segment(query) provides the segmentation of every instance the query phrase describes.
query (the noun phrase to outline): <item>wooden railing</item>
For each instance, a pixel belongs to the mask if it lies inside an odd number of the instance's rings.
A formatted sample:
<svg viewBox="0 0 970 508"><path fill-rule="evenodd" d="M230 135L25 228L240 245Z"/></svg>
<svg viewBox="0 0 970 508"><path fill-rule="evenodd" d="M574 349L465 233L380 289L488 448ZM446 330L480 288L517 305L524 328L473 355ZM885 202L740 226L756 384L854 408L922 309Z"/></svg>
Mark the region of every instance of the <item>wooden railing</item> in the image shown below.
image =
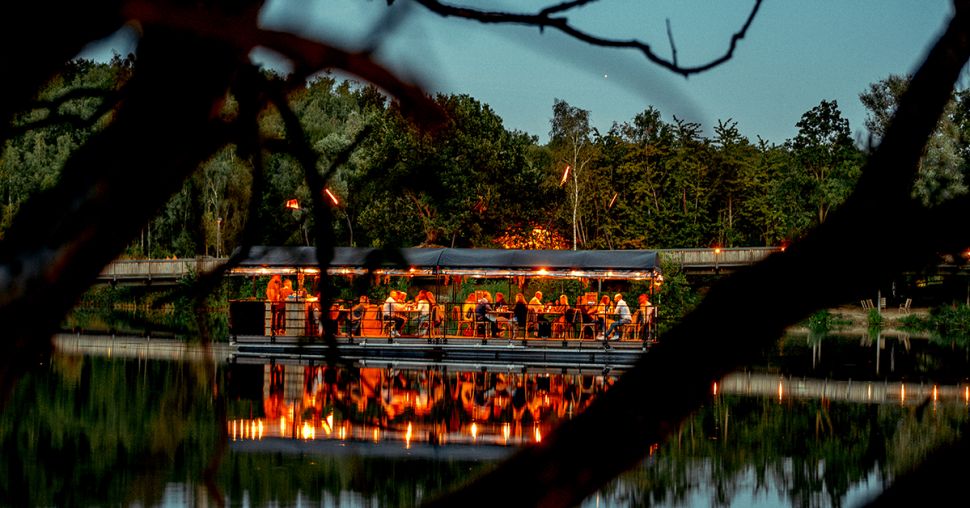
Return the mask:
<svg viewBox="0 0 970 508"><path fill-rule="evenodd" d="M757 263L772 254L783 251L781 247L747 247L743 248L717 248L663 249L657 250L662 260L679 264L686 272L699 272L718 273Z"/></svg>
<svg viewBox="0 0 970 508"><path fill-rule="evenodd" d="M173 283L186 277L209 271L226 261L224 258L198 257L200 258L171 259L116 260L108 265L100 274L99 282L119 283Z"/></svg>

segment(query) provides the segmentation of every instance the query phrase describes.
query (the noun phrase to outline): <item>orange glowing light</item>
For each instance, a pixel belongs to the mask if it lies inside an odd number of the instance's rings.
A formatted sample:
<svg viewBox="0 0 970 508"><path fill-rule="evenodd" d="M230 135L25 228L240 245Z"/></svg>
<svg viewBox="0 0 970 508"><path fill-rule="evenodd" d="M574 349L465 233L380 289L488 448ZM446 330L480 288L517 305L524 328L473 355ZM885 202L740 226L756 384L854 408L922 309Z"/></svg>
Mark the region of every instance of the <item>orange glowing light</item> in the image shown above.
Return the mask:
<svg viewBox="0 0 970 508"><path fill-rule="evenodd" d="M289 209L298 210L301 208L297 199L290 199L285 202L285 207Z"/></svg>
<svg viewBox="0 0 970 508"><path fill-rule="evenodd" d="M406 448L410 448L410 444L412 436L412 425L409 421L407 428L405 437L406 447Z"/></svg>
<svg viewBox="0 0 970 508"><path fill-rule="evenodd" d="M541 443L542 439L542 437L540 429L538 426L535 426L534 431L534 438L536 443Z"/></svg>
<svg viewBox="0 0 970 508"><path fill-rule="evenodd" d="M720 254L721 252L721 248L719 247L715 247L714 252L716 254Z"/></svg>
<svg viewBox="0 0 970 508"><path fill-rule="evenodd" d="M310 440L314 439L315 435L315 429L310 426L308 422L304 422L301 431L301 435L304 440Z"/></svg>
<svg viewBox="0 0 970 508"><path fill-rule="evenodd" d="M473 422L470 427L470 433L473 439L473 440L477 439L478 432L478 428L477 424Z"/></svg>
<svg viewBox="0 0 970 508"><path fill-rule="evenodd" d="M339 205L339 201L337 197L328 189L330 188L324 188L324 193L328 196L332 203L332 204L336 206Z"/></svg>
<svg viewBox="0 0 970 508"><path fill-rule="evenodd" d="M905 402L905 396L906 398L905 391L905 385L901 384L900 393L900 400L901 402Z"/></svg>
<svg viewBox="0 0 970 508"><path fill-rule="evenodd" d="M548 270L544 268L541 268L537 270L537 274L540 275L548 275Z"/></svg>
<svg viewBox="0 0 970 508"><path fill-rule="evenodd" d="M713 395L717 395L718 393L718 384L715 382L713 385Z"/></svg>
<svg viewBox="0 0 970 508"><path fill-rule="evenodd" d="M778 387L778 396L779 402L782 400L783 396L783 384L780 380L779 382Z"/></svg>
<svg viewBox="0 0 970 508"><path fill-rule="evenodd" d="M560 183L560 187L566 183L571 167L570 165L566 165L564 169L563 175Z"/></svg>
<svg viewBox="0 0 970 508"><path fill-rule="evenodd" d="M938 387L934 385L933 390L932 399L934 402L938 401Z"/></svg>
<svg viewBox="0 0 970 508"><path fill-rule="evenodd" d="M507 442L510 436L511 432L511 427L509 423L505 423L503 426L503 436L505 441Z"/></svg>

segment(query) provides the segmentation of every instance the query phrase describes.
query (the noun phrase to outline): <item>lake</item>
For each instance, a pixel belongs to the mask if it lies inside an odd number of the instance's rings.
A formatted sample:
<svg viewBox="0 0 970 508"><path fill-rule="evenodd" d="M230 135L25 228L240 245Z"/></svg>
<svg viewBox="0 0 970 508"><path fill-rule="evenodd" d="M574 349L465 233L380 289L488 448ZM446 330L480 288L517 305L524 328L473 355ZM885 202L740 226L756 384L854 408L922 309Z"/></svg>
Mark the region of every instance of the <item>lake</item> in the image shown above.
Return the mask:
<svg viewBox="0 0 970 508"><path fill-rule="evenodd" d="M367 361L336 365L314 365L305 360L236 358L224 343L207 350L170 340L68 335L57 337L58 353L18 381L0 416L0 504L15 506L414 506L499 463L521 446L536 446L563 421L575 416L619 379L623 371L559 366L555 368ZM656 447L641 463L586 500L583 506L852 506L863 502L923 459L928 451L955 438L968 425L967 355L902 335L832 336L817 341L800 334L781 338L757 363L722 380L711 380L712 399L688 418L669 441Z"/></svg>

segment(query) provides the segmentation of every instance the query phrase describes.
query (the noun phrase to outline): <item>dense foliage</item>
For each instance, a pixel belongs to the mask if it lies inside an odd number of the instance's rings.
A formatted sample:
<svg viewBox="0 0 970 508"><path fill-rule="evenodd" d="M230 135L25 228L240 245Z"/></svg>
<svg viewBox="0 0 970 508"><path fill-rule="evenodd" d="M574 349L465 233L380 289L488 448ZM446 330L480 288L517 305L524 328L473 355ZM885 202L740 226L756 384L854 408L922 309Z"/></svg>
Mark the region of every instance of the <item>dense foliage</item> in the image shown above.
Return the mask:
<svg viewBox="0 0 970 508"><path fill-rule="evenodd" d="M500 117L486 105L467 95L439 95L433 98L451 120L436 131L418 131L409 124L398 107L375 88L320 75L292 94L290 103L314 149L321 154L320 171L351 145L353 154L330 174L327 188L338 202L333 225L339 245L388 247L423 245L495 247L515 242L550 248L593 248L600 249L776 245L792 240L823 221L846 197L858 178L863 154L850 137L850 127L835 101L823 100L797 120L798 135L781 144L745 139L735 121L720 121L705 138L700 125L675 118L668 123L652 105L627 122L617 122L605 133L589 126L589 112L556 99L550 121L550 141L543 146L535 136L505 128ZM229 147L213 156L183 187L127 250L134 257L225 255L239 243L254 197L256 206L255 242L269 244L311 244L313 216L308 212L311 194L299 162L283 151L264 154L266 173L255 197L251 163ZM133 62L117 57L109 64L77 60L40 95L37 108L20 116L23 133L7 142L0 163L0 235L23 202L33 193L52 185L65 160L111 113L98 110L99 98L122 89ZM962 174L966 166L967 94L957 93L924 158L923 171L913 193L930 203L965 191ZM859 96L871 115L866 125L875 139L879 137L907 80L893 75ZM262 135L271 138L283 137L281 115L269 110L260 118ZM229 96L223 114L232 115L238 106Z"/></svg>

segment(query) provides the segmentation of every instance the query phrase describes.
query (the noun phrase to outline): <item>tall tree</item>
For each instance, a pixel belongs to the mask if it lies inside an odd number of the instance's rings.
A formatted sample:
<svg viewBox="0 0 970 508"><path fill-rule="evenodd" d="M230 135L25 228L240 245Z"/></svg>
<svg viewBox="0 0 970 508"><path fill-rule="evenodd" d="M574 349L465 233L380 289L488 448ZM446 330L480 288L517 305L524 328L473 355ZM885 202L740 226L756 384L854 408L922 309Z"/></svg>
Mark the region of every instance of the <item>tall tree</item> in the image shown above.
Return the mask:
<svg viewBox="0 0 970 508"><path fill-rule="evenodd" d="M593 158L593 146L592 137L594 133L589 121L589 111L570 105L562 99L555 99L553 107L553 117L551 121L550 140L549 145L562 168L564 179L568 178L572 184L572 192L570 196L570 202L572 210L572 246L575 251L579 242L583 239L580 234L582 227L581 219L579 215L580 201L580 186L589 180L586 170Z"/></svg>
<svg viewBox="0 0 970 508"><path fill-rule="evenodd" d="M804 185L816 214L817 223L824 223L831 209L844 201L851 191L860 173L860 153L855 147L851 138L848 120L843 117L836 101L822 100L819 105L804 114L796 125L799 130L795 138L788 143L792 151L799 170L792 175Z"/></svg>

